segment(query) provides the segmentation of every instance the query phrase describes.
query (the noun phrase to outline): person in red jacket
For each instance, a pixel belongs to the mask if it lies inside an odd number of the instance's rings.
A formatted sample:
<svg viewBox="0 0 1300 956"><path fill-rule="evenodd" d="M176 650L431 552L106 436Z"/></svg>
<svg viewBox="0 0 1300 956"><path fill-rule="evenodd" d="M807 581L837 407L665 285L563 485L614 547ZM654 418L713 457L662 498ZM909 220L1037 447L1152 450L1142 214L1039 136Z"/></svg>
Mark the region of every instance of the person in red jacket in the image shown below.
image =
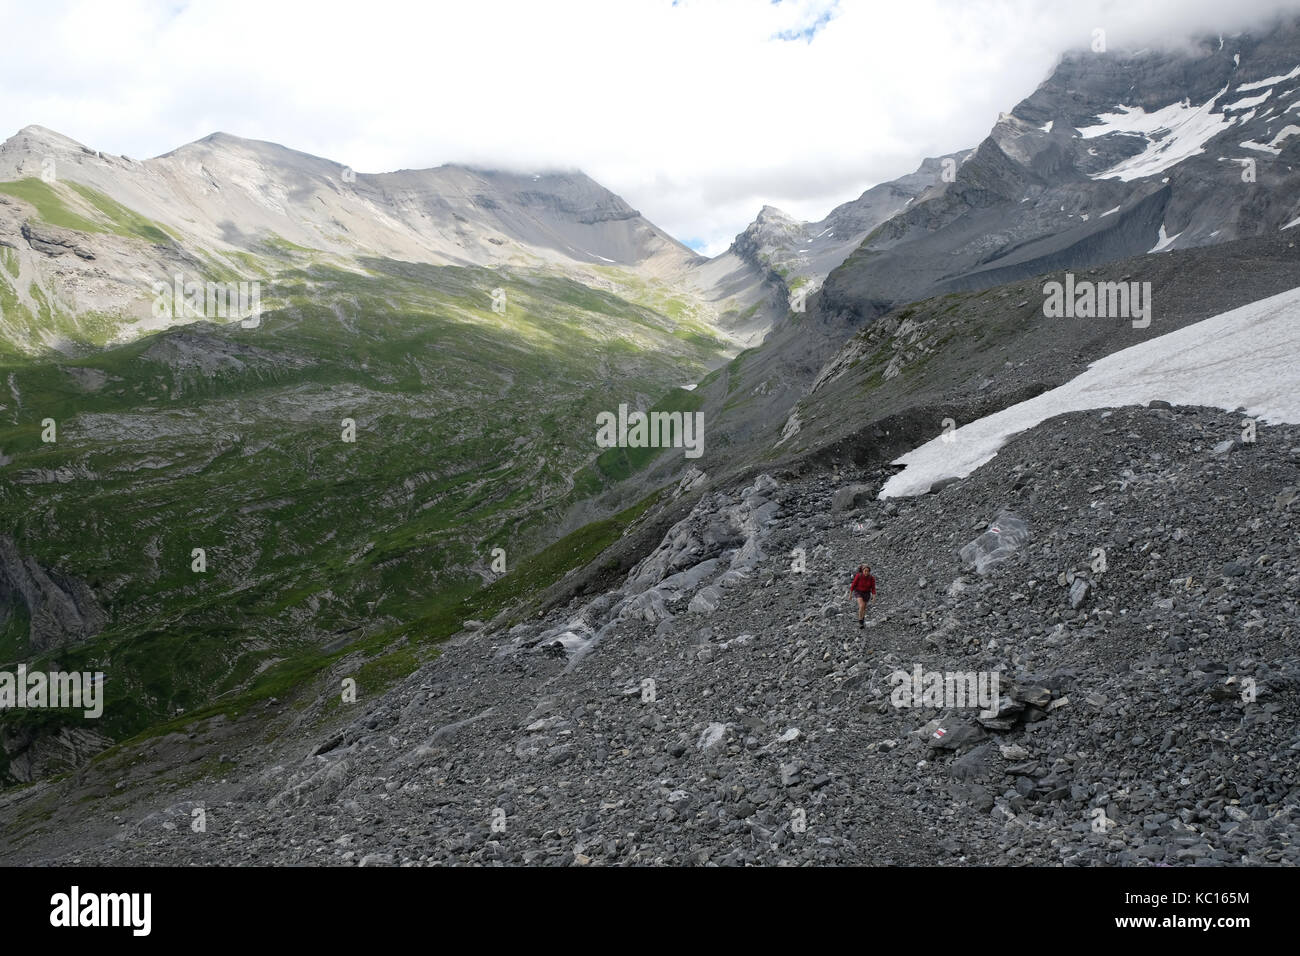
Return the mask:
<svg viewBox="0 0 1300 956"><path fill-rule="evenodd" d="M850 594L858 600L859 618L859 626L864 628L864 620L867 604L876 591L876 580L871 574L871 569L865 565L859 565L850 585Z"/></svg>

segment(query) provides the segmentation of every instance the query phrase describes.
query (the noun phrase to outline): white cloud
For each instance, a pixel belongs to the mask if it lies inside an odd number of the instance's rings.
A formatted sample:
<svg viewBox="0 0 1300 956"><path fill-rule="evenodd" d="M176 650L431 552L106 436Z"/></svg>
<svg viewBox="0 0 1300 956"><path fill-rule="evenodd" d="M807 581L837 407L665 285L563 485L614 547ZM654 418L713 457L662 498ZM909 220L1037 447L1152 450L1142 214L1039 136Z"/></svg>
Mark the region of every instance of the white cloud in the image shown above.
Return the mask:
<svg viewBox="0 0 1300 956"><path fill-rule="evenodd" d="M910 0L905 4L820 0L551 0L472 0L468 2L201 0L172 4L127 0L48 0L40 4L0 0L0 31L9 41L0 68L0 136L37 122L103 150L140 157L164 152L217 130L274 141L370 171L465 161L502 167L580 167L676 236L722 249L765 202L812 220L874 183L913 170L921 158L972 146L984 137L997 115L1033 91L1064 49L1088 45L1094 27L1104 27L1111 47L1143 45L1202 29L1231 29L1282 5L1276 0L1238 0L1227 15L1220 0L1084 0L1066 5L1047 0ZM782 40L815 26L814 36Z"/></svg>

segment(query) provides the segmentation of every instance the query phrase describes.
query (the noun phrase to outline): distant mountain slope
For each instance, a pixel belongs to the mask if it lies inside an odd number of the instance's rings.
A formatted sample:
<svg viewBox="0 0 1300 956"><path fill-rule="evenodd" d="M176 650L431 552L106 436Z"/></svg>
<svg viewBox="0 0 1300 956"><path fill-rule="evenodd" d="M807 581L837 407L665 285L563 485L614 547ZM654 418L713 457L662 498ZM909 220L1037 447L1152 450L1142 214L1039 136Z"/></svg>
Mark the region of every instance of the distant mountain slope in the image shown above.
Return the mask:
<svg viewBox="0 0 1300 956"><path fill-rule="evenodd" d="M66 350L130 338L174 323L153 313L152 283L183 275L187 281L257 281L311 261L364 273L366 257L560 275L676 315L725 338L740 330L731 352L762 337L778 313L764 301L773 296L749 275L739 284L640 215L623 200L580 172L511 173L452 165L377 174L357 173L340 164L276 145L218 133L148 161L104 154L42 127L27 127L0 145L0 245L9 275L0 275L0 347ZM483 290L485 304L497 283L489 281Z"/></svg>
<svg viewBox="0 0 1300 956"><path fill-rule="evenodd" d="M685 278L707 263L580 172L527 175L452 167L356 177L335 162L219 134L147 162L103 156L47 129L27 128L0 147L0 661L104 669L110 707L105 721L6 711L0 720L0 779L30 780L79 764L103 746L185 711L222 706L311 673L345 650L380 660L374 682L415 663L413 645L433 645L481 589L523 563L535 584L563 574L573 553L524 564L556 539L571 507L618 481L618 466L601 460L593 424L599 412L694 401L684 389L740 348L722 325L739 307L728 290L694 292ZM575 545L579 556L616 526L599 523Z"/></svg>
<svg viewBox="0 0 1300 956"><path fill-rule="evenodd" d="M939 294L982 289L1055 270L1089 268L1135 256L1277 233L1300 224L1300 21L1290 19L1256 35L1206 38L1191 50L1067 54L1038 90L998 120L990 134L957 170L953 182L939 181L876 228L828 277L803 314L791 313L777 322L763 344L714 374L701 391L721 443L766 442L848 335L898 306Z"/></svg>
<svg viewBox="0 0 1300 956"><path fill-rule="evenodd" d="M843 203L818 222L799 222L774 206L764 206L750 225L739 234L725 252L691 269L686 278L697 294L707 299L729 298L739 315L724 327L748 346L757 346L793 305L799 309L829 274L876 228L939 182L946 168L954 170L970 152L925 160L919 169L895 180L875 185L856 199Z"/></svg>
<svg viewBox="0 0 1300 956"><path fill-rule="evenodd" d="M1062 385L1086 371L1090 364L1128 347L1155 339L1191 324L1300 287L1300 248L1285 234L1122 260L1107 267L1078 272L1079 280L1097 281L1112 273L1149 285L1156 308L1150 326L1138 329L1126 318L1062 319L1042 315L1042 284L1064 278L1060 272L979 290L937 296L897 308L852 336L819 371L807 394L798 400L765 454L782 462L814 460L826 463L882 463L983 416Z"/></svg>
<svg viewBox="0 0 1300 956"><path fill-rule="evenodd" d="M354 172L341 164L273 144L217 133L158 157L142 161L102 154L41 127L27 127L0 146L0 180L10 181L52 175L53 184L67 179L96 189L178 235L216 249L248 249L271 235L311 249L340 254L364 252L439 264L478 265L535 260L570 261L638 266L657 261L664 272L700 258L643 218L625 202L580 172L519 174L446 165L431 169L374 174Z"/></svg>
<svg viewBox="0 0 1300 956"><path fill-rule="evenodd" d="M736 238L731 250L779 281L787 291L810 293L820 286L825 277L845 260L873 230L905 209L941 181L946 170L953 174L974 150L925 160L916 171L894 180L877 184L855 199L838 206L820 221L808 223L795 220L773 206L764 206L753 223Z"/></svg>
<svg viewBox="0 0 1300 956"><path fill-rule="evenodd" d="M1058 268L1089 266L1142 253L1222 242L1279 231L1300 215L1300 26L1290 20L1276 30L1256 36L1206 38L1191 52L1077 53L1066 55L1046 83L1002 118L952 182L906 210L857 249L826 287L823 309L868 319L881 305L911 300L934 292L981 287Z"/></svg>

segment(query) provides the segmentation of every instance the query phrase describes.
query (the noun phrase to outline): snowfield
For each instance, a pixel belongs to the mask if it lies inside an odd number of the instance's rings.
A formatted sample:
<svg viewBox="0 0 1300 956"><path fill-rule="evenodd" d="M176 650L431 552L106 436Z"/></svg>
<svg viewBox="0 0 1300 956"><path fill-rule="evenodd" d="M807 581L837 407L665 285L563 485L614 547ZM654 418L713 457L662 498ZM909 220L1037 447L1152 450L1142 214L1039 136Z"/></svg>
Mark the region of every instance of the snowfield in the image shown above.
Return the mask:
<svg viewBox="0 0 1300 956"><path fill-rule="evenodd" d="M1142 136L1148 144L1143 152L1129 158L1102 172L1091 175L1093 179L1115 178L1125 182L1157 174L1192 156L1204 151L1205 144L1233 123L1231 118L1213 112L1217 100L1227 91L1227 87L1200 107L1193 106L1186 100L1149 113L1140 107L1118 106L1119 112L1098 115L1099 125L1079 128L1078 132L1085 140L1115 134Z"/></svg>
<svg viewBox="0 0 1300 956"><path fill-rule="evenodd" d="M1300 302L1299 288L1246 305L1109 355L1071 381L1044 394L958 428L919 447L894 461L906 469L890 478L879 494L880 499L925 494L936 481L964 477L992 459L1012 436L1062 413L1142 404L1161 399L1176 405L1199 405L1232 410L1245 407L1247 415L1271 423L1300 423Z"/></svg>

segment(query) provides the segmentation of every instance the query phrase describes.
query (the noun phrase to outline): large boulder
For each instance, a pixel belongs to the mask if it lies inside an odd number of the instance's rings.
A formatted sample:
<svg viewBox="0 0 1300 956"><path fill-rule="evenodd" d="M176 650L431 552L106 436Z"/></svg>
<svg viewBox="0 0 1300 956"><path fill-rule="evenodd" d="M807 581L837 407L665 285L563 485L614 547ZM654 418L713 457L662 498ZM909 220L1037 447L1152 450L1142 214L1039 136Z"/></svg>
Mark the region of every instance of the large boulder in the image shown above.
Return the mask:
<svg viewBox="0 0 1300 956"><path fill-rule="evenodd" d="M688 606L688 611L700 614L710 614L717 610L721 600L721 592L716 586L710 585L702 589L693 597Z"/></svg>
<svg viewBox="0 0 1300 956"><path fill-rule="evenodd" d="M873 486L862 484L853 484L843 486L836 490L832 498L831 509L833 513L840 513L857 509L867 504L874 499L874 491Z"/></svg>

